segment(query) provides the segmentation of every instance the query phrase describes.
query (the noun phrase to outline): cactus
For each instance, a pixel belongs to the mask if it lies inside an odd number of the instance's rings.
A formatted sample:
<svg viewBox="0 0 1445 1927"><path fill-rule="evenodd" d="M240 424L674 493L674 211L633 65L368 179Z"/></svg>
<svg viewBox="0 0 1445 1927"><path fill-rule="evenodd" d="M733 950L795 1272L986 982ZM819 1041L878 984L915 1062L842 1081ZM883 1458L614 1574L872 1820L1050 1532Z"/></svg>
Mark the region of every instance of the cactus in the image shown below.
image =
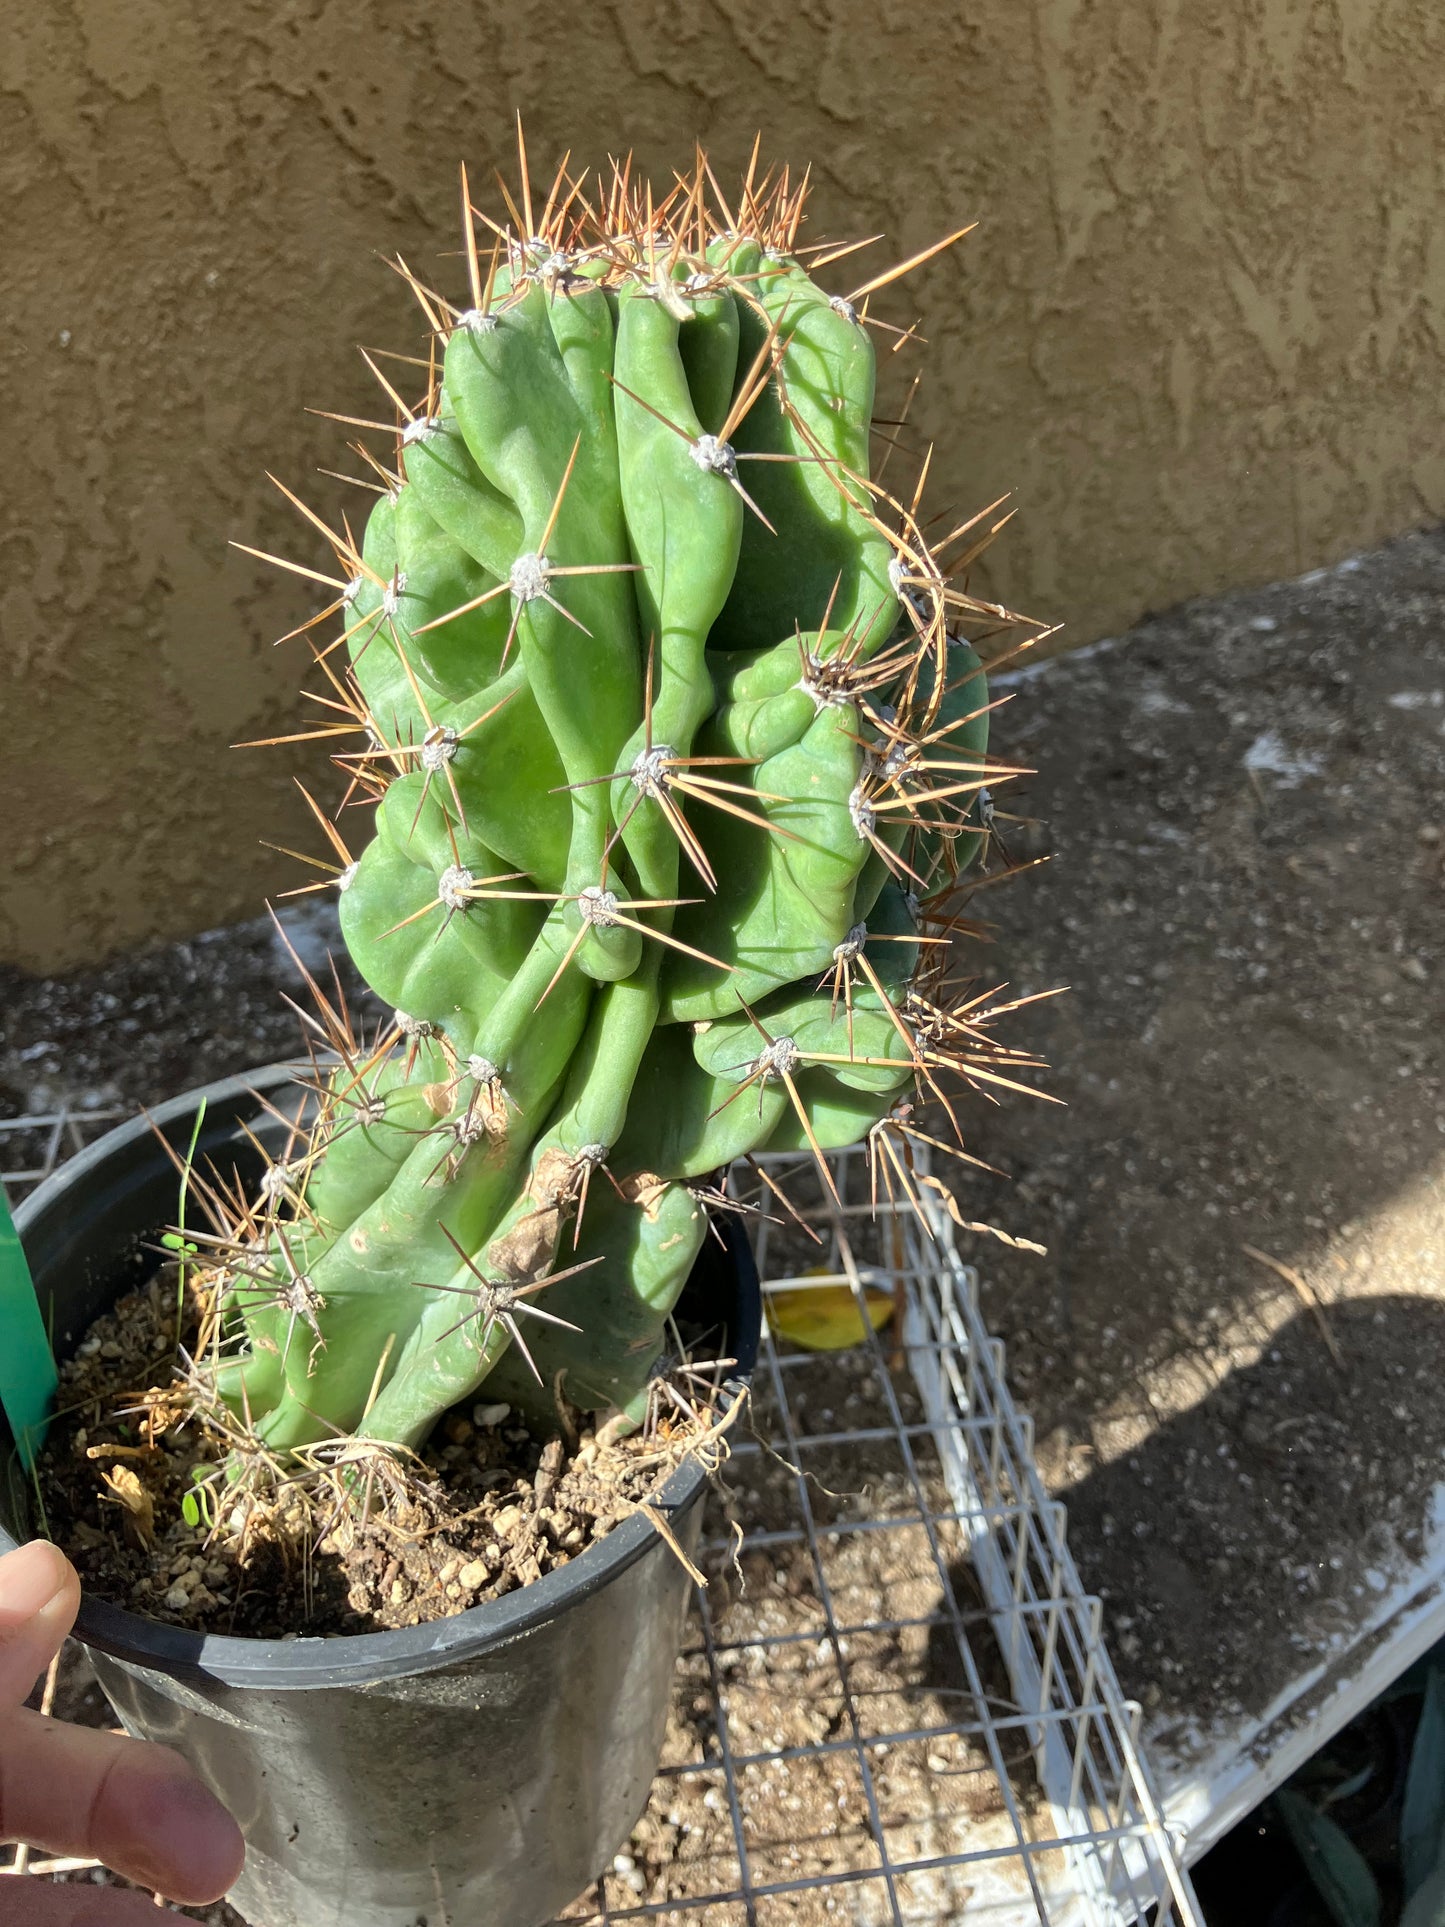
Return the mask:
<svg viewBox="0 0 1445 1927"><path fill-rule="evenodd" d="M705 1235L721 1172L764 1147L825 1150L868 1138L880 1181L909 1188L916 1097L940 1097L947 1068L994 1090L1029 1060L994 1040L987 998L949 1002L945 959L961 881L984 847L989 704L981 662L961 627L1001 628L1005 613L956 587L925 541L917 510L868 478L875 361L867 301L892 273L845 297L824 292L796 245L805 192L751 170L736 206L725 202L704 160L661 206L620 167L594 205L564 170L535 217L523 160L523 206L481 246L463 174L469 301L453 307L404 268L431 336L418 406L372 364L395 410L363 539L320 522L339 567L329 608L341 638L313 646L332 734L355 730L363 744L336 757L351 785L330 835L343 936L359 973L396 1016L361 1040L336 999L318 996L315 1120L233 1226L224 1248L224 1336L210 1366L213 1388L275 1461L340 1434L414 1448L448 1407L484 1386L545 1429L560 1402L639 1421L672 1309ZM375 833L356 856L343 829L374 808Z"/></svg>

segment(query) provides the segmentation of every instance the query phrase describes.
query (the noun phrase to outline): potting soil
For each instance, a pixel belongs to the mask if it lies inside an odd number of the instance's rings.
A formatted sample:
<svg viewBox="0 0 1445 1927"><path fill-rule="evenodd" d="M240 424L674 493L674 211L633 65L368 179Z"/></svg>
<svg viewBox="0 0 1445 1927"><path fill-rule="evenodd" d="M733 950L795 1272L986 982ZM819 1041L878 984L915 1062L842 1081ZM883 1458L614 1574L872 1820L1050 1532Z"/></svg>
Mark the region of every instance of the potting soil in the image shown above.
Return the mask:
<svg viewBox="0 0 1445 1927"><path fill-rule="evenodd" d="M358 1483L370 1493L361 1522L338 1520L334 1490L310 1478L280 1485L274 1500L252 1511L242 1537L239 1517L186 1518L197 1502L196 1476L218 1460L217 1438L192 1419L152 1436L135 1410L138 1395L174 1384L177 1358L177 1278L170 1265L99 1319L62 1370L57 1410L38 1474L48 1526L95 1594L157 1619L209 1632L270 1639L395 1629L446 1617L515 1590L566 1564L634 1513L679 1462L698 1430L666 1425L653 1435L600 1445L591 1426L541 1444L501 1405L480 1398L448 1413L416 1461L391 1458L357 1468ZM200 1301L191 1281L180 1341L189 1353L196 1343Z"/></svg>

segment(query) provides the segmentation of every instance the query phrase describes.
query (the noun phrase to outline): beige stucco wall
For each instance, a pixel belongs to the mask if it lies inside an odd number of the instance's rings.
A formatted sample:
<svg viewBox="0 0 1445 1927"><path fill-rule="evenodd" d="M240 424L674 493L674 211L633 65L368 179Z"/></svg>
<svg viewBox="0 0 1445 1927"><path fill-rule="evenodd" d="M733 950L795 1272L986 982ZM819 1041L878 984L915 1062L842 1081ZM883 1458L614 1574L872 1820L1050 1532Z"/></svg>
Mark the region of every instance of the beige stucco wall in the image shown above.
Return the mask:
<svg viewBox="0 0 1445 1927"><path fill-rule="evenodd" d="M226 548L230 535L271 547L296 539L261 471L299 482L340 450L304 405L352 409L366 396L353 342L406 345L416 329L403 292L376 256L398 248L433 272L454 236L458 158L485 181L520 105L539 164L633 146L661 175L701 137L731 172L761 126L773 155L814 164L816 232L888 231L901 253L974 216L980 231L917 284L930 379L915 419L939 440L936 498L973 507L1012 487L1022 511L991 578L996 591L1065 621L1078 642L1191 592L1298 571L1445 510L1445 230L1440 222L1445 21L1435 0L802 0L622 0L580 12L562 0L228 0L28 0L0 9L0 406L5 453L0 511L0 957L47 969L252 912L297 872L257 843L309 841L285 756L228 751L227 743L288 726L298 656L269 642L307 609L301 591Z"/></svg>

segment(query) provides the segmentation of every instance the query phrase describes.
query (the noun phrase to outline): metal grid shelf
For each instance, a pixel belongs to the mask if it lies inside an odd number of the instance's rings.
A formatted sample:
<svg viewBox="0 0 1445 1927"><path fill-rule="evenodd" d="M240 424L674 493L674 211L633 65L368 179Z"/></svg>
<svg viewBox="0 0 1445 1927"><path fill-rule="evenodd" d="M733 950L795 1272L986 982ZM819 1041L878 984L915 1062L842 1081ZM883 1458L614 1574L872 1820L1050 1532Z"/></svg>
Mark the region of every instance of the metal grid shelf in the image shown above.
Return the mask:
<svg viewBox="0 0 1445 1927"><path fill-rule="evenodd" d="M84 1148L105 1129L131 1115L122 1107L78 1108L64 1104L56 1111L0 1120L0 1184L13 1207L70 1156Z"/></svg>
<svg viewBox="0 0 1445 1927"><path fill-rule="evenodd" d="M945 1214L924 1190L922 1222L909 1205L872 1207L864 1154L831 1154L832 1198L806 1158L762 1158L819 1242L773 1205L757 1220L755 1245L767 1294L822 1291L893 1299L892 1326L847 1354L797 1350L766 1337L754 1383L751 1432L737 1438L706 1528L704 1571L660 1774L628 1852L565 1917L567 1925L706 1921L709 1927L802 1927L846 1920L864 1927L935 1927L964 1918L994 1927L1119 1927L1140 1918L1164 1927L1198 1927L1199 1914L1138 1747L1138 1709L1123 1699L1102 1641L1100 1605L1084 1595L1065 1540L1063 1508L1047 1499L1033 1464L1031 1431L1004 1384L1002 1348L981 1322L974 1273L960 1261ZM64 1110L0 1125L0 1174L15 1200L115 1114Z"/></svg>
<svg viewBox="0 0 1445 1927"><path fill-rule="evenodd" d="M922 1224L909 1204L873 1206L863 1152L832 1153L833 1199L801 1157L759 1160L787 1188L821 1245L775 1214L760 1219L755 1243L766 1292L887 1293L902 1317L881 1337L864 1317L863 1372L846 1425L812 1393L836 1397L838 1358L766 1340L754 1386L754 1436L739 1441L725 1477L751 1562L790 1553L809 1590L805 1625L768 1632L725 1583L735 1540L722 1532L705 1548L713 1583L697 1594L700 1638L683 1664L706 1687L707 1711L681 1737L690 1758L665 1758L648 1815L667 1815L687 1780L711 1780L726 1802L727 1839L711 1886L674 1879L643 1899L632 1854L567 1921L757 1923L845 1919L872 1927L915 1927L967 1918L996 1926L1113 1927L1138 1919L1188 1927L1200 1917L1138 1747L1139 1709L1124 1700L1103 1644L1099 1602L1085 1597L1066 1544L1063 1508L1048 1500L1033 1464L1030 1426L1015 1410L1003 1377L1002 1347L982 1326L974 1273L960 1261L946 1216L924 1192ZM736 1682L749 1668L766 1681L789 1656L812 1650L829 1680L830 1731L803 1745L752 1745ZM857 1810L839 1831L829 1865L805 1869L826 1847L768 1824L781 1766L826 1778L830 1766L853 1787ZM857 1615L857 1547L868 1540L893 1552L869 1613ZM857 1509L826 1484L818 1466L875 1480ZM891 1762L914 1749L925 1765L898 1784ZM891 1659L881 1670L873 1656L883 1641Z"/></svg>

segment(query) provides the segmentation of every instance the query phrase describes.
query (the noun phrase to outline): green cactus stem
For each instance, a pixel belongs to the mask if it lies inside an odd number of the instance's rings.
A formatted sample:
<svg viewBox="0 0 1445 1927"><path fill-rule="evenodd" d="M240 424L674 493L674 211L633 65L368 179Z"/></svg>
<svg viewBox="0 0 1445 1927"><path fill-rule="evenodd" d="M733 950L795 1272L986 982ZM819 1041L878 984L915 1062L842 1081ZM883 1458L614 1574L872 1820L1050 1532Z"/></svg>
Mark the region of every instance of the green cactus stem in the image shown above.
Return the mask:
<svg viewBox="0 0 1445 1927"><path fill-rule="evenodd" d="M827 1149L868 1139L883 1182L907 1185L915 1106L954 1072L995 1090L1033 1062L994 1040L990 1002L948 990L948 941L989 838L980 798L1007 773L990 760L984 664L962 632L1002 630L1006 612L972 598L926 543L917 510L869 477L876 358L868 304L890 273L847 296L827 292L797 241L805 196L785 174L745 181L737 207L724 206L702 162L662 205L620 168L595 204L564 170L536 221L530 208L482 252L463 176L468 296L455 306L408 275L433 340L425 391L413 405L381 374L396 420L371 466L383 481L361 539L327 530L335 562L337 641L312 644L330 711L361 743L336 757L351 786L331 837L343 936L358 971L394 1016L368 1041L322 998L311 1132L218 1245L223 1336L203 1376L274 1460L341 1436L416 1447L447 1408L485 1385L545 1429L563 1404L638 1419L671 1311L708 1229L708 1201L731 1162L769 1148Z"/></svg>

